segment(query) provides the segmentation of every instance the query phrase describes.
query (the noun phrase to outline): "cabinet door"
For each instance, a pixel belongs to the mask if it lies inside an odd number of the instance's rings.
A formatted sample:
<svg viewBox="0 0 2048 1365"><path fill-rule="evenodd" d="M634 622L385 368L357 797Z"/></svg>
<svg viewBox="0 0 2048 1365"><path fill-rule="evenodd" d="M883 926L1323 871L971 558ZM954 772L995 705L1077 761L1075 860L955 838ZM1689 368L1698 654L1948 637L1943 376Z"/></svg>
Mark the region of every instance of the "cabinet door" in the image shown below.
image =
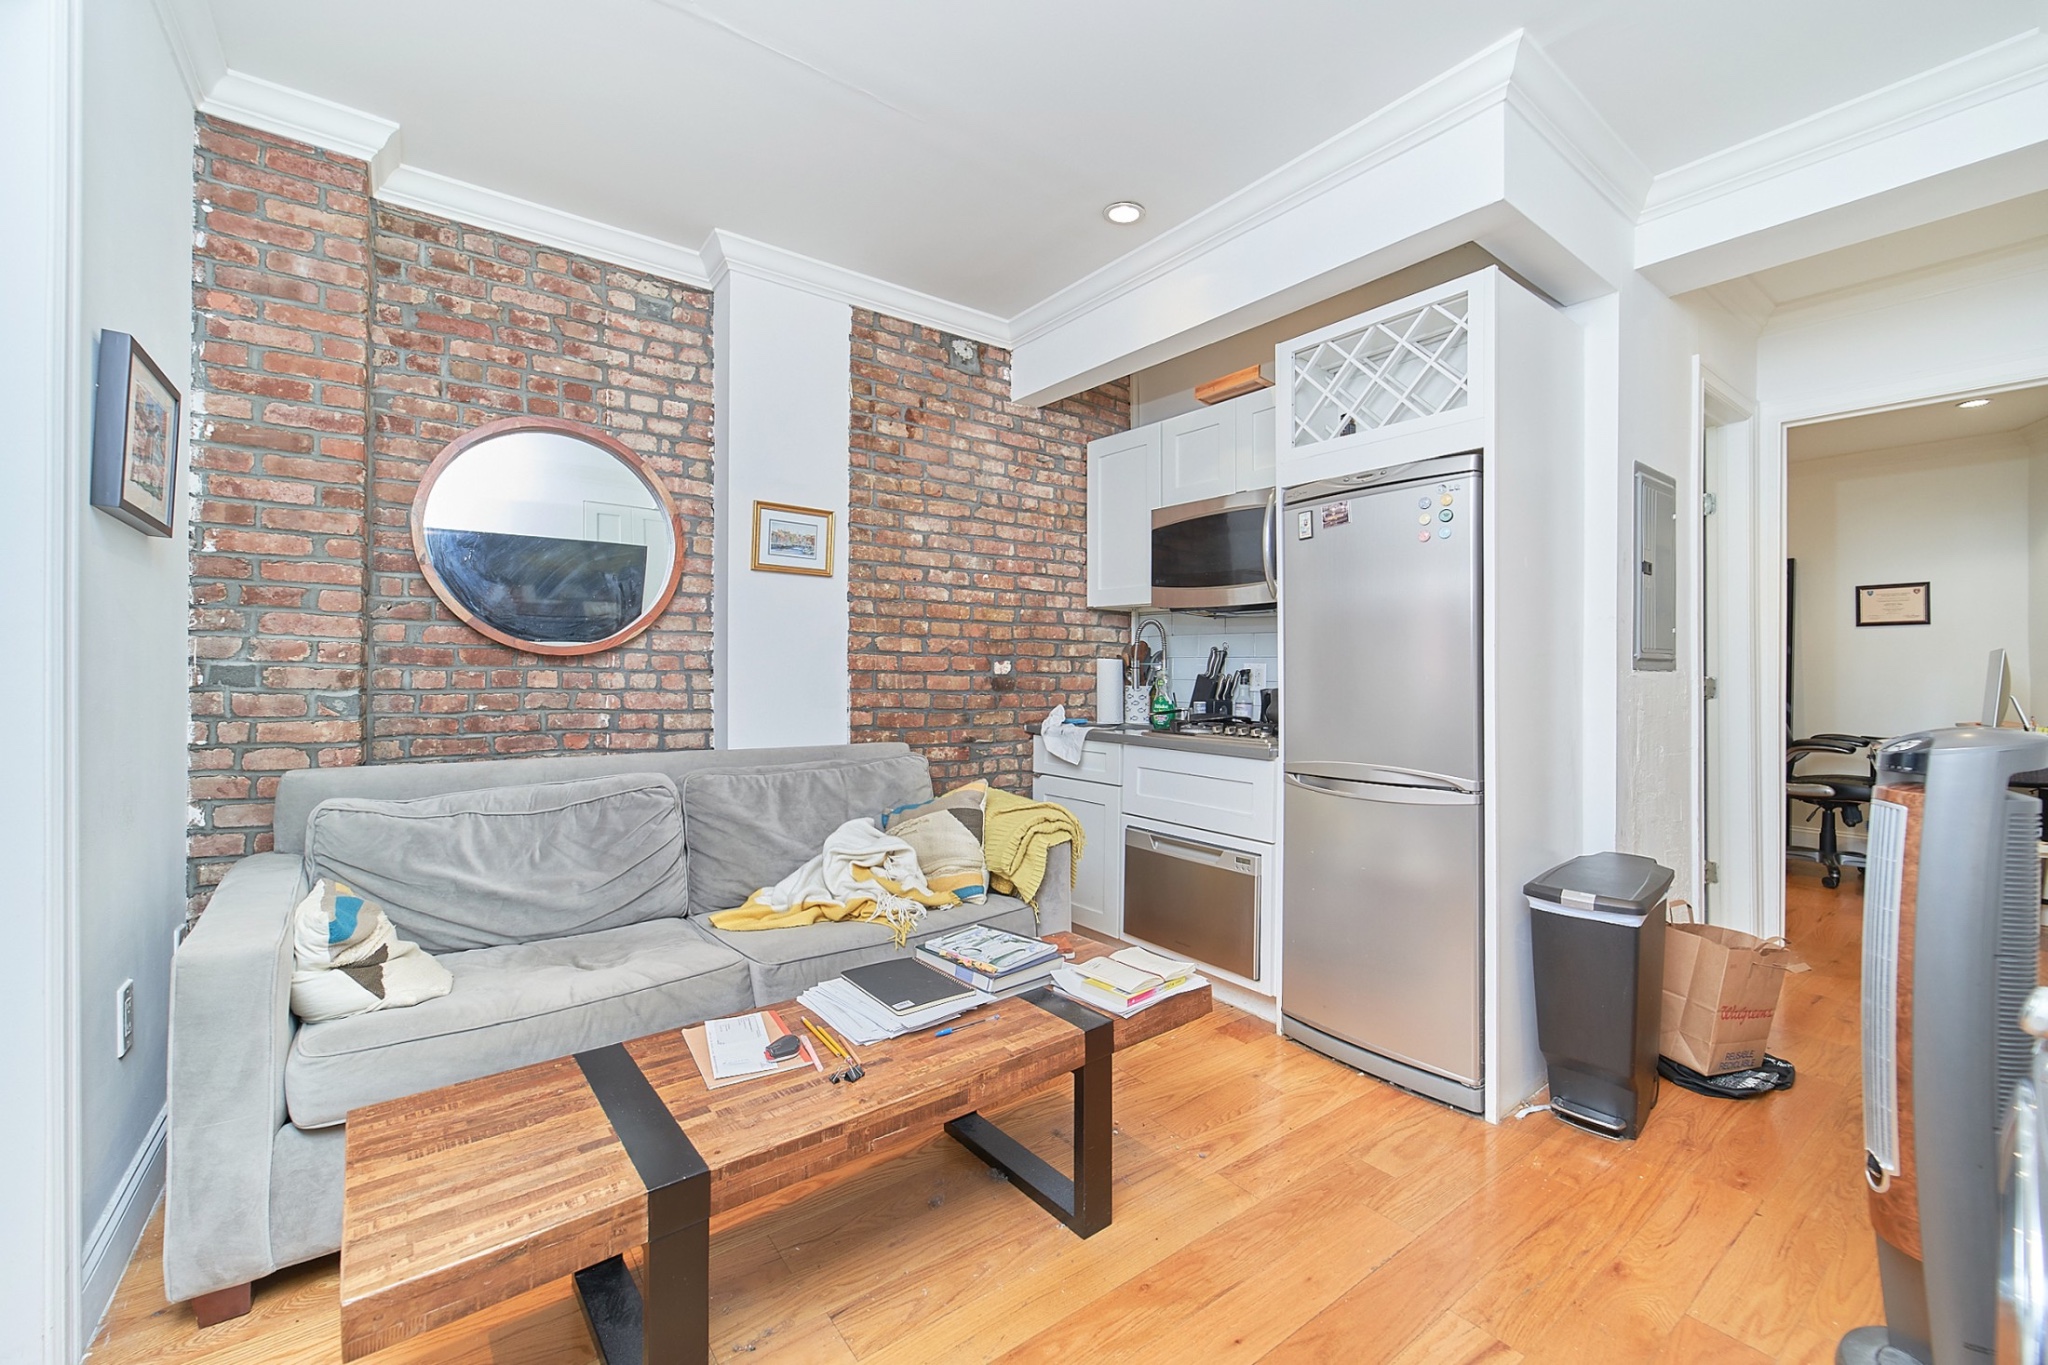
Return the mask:
<svg viewBox="0 0 2048 1365"><path fill-rule="evenodd" d="M1100 608L1125 608L1149 605L1151 589L1151 518L1158 481L1160 431L1156 424L1089 443L1087 513L1087 559L1088 605Z"/></svg>
<svg viewBox="0 0 2048 1365"><path fill-rule="evenodd" d="M1276 425L1277 388L1267 388L1234 400L1232 405L1236 407L1236 467L1237 491L1249 491L1274 487L1276 480Z"/></svg>
<svg viewBox="0 0 2048 1365"><path fill-rule="evenodd" d="M1083 830L1084 844L1072 893L1073 918L1076 926L1114 936L1122 934L1122 863L1120 789L1116 786L1041 775L1033 783L1033 798L1058 803L1072 812Z"/></svg>
<svg viewBox="0 0 2048 1365"><path fill-rule="evenodd" d="M1236 405L1227 402L1159 422L1160 441L1158 506L1167 506L1225 496L1237 490Z"/></svg>

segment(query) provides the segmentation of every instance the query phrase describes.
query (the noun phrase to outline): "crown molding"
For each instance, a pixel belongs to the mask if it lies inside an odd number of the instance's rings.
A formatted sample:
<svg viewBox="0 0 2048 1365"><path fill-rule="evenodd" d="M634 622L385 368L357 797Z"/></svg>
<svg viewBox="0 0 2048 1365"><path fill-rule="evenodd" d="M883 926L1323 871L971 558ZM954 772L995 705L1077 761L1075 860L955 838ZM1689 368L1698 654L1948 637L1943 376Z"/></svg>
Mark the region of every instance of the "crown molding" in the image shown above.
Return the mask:
<svg viewBox="0 0 2048 1365"><path fill-rule="evenodd" d="M1528 39L1518 29L1453 68L1248 185L1021 312L1011 321L1016 345L1022 345L1075 322L1091 312L1182 267L1341 184L1367 172L1499 102L1513 74L1518 49Z"/></svg>
<svg viewBox="0 0 2048 1365"><path fill-rule="evenodd" d="M227 70L224 51L208 0L154 0L154 8L194 109L198 109Z"/></svg>
<svg viewBox="0 0 2048 1365"><path fill-rule="evenodd" d="M1516 30L1454 67L1223 200L1019 313L1011 327L1020 346L1070 324L1105 304L1179 269L1296 207L1378 167L1494 106L1508 106L1629 221L1638 213L1652 181L1649 171L1526 31Z"/></svg>
<svg viewBox="0 0 2048 1365"><path fill-rule="evenodd" d="M215 82L197 107L204 113L260 129L367 162L373 193L398 166L401 154L400 126L396 122L228 68Z"/></svg>
<svg viewBox="0 0 2048 1365"><path fill-rule="evenodd" d="M1846 286L1777 305L1771 313L1764 331L1771 333L1808 326L2035 273L2048 272L2048 240L2037 239L1954 260L1940 262L1871 282Z"/></svg>
<svg viewBox="0 0 2048 1365"><path fill-rule="evenodd" d="M2037 28L1659 175L1652 180L1640 220L1650 222L1933 123L1969 109L2048 82L2048 34Z"/></svg>
<svg viewBox="0 0 2048 1365"><path fill-rule="evenodd" d="M1769 321L1778 307L1777 301L1750 276L1744 275L1708 286L1702 292L1732 316L1760 332Z"/></svg>
<svg viewBox="0 0 2048 1365"><path fill-rule="evenodd" d="M892 283L721 229L711 232L701 253L713 288L729 274L751 276L946 332L1005 347L1012 345L1011 323L995 314Z"/></svg>
<svg viewBox="0 0 2048 1365"><path fill-rule="evenodd" d="M701 253L680 245L408 165L400 165L387 176L375 195L383 202L492 230L700 288L711 284Z"/></svg>
<svg viewBox="0 0 2048 1365"><path fill-rule="evenodd" d="M1653 181L1652 173L1537 43L1524 36L1517 46L1513 70L1503 93L1506 100L1576 172L1632 223L1641 212Z"/></svg>

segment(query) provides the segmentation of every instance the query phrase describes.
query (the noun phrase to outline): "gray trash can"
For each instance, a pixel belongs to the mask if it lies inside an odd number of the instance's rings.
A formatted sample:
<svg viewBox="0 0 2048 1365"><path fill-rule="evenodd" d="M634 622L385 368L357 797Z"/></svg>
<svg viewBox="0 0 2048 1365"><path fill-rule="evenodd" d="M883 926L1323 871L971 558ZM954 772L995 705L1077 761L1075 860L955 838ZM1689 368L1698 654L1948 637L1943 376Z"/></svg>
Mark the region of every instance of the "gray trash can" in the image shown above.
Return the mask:
<svg viewBox="0 0 2048 1365"><path fill-rule="evenodd" d="M1577 857L1524 884L1532 915L1532 942L1539 1043L1547 1064L1553 1113L1565 1121L1610 1138L1633 1139L1656 1101L1665 929L1665 901L1674 873L1648 858L1612 852Z"/></svg>

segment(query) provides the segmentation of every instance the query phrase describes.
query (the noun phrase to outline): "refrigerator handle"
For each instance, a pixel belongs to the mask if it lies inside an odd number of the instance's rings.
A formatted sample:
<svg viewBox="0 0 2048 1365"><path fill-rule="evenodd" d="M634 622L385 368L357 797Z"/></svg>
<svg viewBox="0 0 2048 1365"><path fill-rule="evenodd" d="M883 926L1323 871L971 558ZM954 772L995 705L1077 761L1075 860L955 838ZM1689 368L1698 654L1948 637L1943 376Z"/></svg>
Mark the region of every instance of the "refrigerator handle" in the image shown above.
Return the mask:
<svg viewBox="0 0 2048 1365"><path fill-rule="evenodd" d="M1277 486L1270 492L1266 504L1261 536L1262 567L1267 588L1277 596L1277 583L1275 570L1277 522Z"/></svg>
<svg viewBox="0 0 2048 1365"><path fill-rule="evenodd" d="M1292 773L1287 773L1285 779L1288 784L1310 791L1349 799L1398 804L1478 806L1482 799L1478 792L1448 787L1347 780Z"/></svg>

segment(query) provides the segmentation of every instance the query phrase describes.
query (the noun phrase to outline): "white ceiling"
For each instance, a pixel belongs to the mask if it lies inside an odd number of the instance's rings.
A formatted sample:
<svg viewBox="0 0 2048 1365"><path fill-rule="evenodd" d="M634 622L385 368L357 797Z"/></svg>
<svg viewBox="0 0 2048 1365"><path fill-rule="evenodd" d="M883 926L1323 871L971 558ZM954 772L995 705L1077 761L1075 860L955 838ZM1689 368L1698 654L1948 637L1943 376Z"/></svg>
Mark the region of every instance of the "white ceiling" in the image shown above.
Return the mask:
<svg viewBox="0 0 2048 1365"><path fill-rule="evenodd" d="M1526 28L1653 173L1665 171L2022 32L2040 22L2040 0L1978 0L1935 6L1920 0L1470 0L1426 6L1357 0L1038 0L1022 6L928 0L787 0L772 6L729 0L411 0L208 0L230 68L399 122L406 164L694 248L715 226L1002 316L1020 311L1386 105L1518 27ZM1137 229L1108 226L1098 210L1116 198L1138 198L1151 212Z"/></svg>
<svg viewBox="0 0 2048 1365"><path fill-rule="evenodd" d="M1999 251L2048 238L2048 193L2043 191L1759 272L1748 277L1775 308L1807 303L1875 281L1973 256Z"/></svg>
<svg viewBox="0 0 2048 1365"><path fill-rule="evenodd" d="M2048 385L1996 393L1988 406L1972 409L1957 408L1955 398L1913 407L1793 427L1788 432L1788 457L1796 461L2011 433L2048 420Z"/></svg>

